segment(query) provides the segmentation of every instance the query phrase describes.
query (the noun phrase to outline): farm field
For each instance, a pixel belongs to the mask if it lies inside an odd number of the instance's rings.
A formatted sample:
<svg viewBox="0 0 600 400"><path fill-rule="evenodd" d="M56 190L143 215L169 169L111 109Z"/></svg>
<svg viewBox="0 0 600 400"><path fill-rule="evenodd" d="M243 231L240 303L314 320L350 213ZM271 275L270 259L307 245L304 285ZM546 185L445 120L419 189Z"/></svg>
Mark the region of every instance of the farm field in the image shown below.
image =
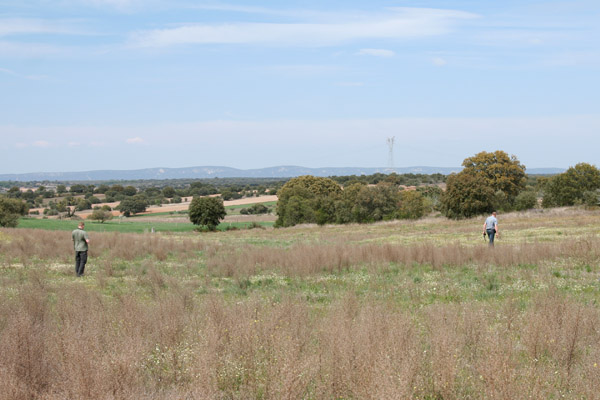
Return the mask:
<svg viewBox="0 0 600 400"><path fill-rule="evenodd" d="M305 226L202 233L180 231L150 233L98 232L87 222L91 238L90 258L84 278L75 278L69 230L56 226L51 230L29 229L22 220L19 229L0 229L0 366L0 398L13 399L37 398L208 399L397 399L596 399L600 390L600 211L567 208L499 215L501 235L495 248L488 248L481 236L482 218L455 222L440 217L365 225Z"/></svg>
<svg viewBox="0 0 600 400"><path fill-rule="evenodd" d="M148 212L139 214L128 218L116 218L102 223L97 221L85 220L87 232L112 232L135 233L162 232L191 232L197 229L189 220L187 213L189 204L177 205L177 211L165 206L149 208ZM272 196L262 196L265 198L252 198L236 200L225 202L227 215L217 228L219 230L225 230L233 228L243 229L252 226L272 227L277 216L271 214L261 215L241 215L240 210L254 204L263 204L274 210L277 202L272 200ZM54 218L26 217L20 219L19 228L71 231L77 227L77 221L71 220L62 220ZM86 218L92 211L75 213L81 218ZM113 213L119 215L118 210Z"/></svg>

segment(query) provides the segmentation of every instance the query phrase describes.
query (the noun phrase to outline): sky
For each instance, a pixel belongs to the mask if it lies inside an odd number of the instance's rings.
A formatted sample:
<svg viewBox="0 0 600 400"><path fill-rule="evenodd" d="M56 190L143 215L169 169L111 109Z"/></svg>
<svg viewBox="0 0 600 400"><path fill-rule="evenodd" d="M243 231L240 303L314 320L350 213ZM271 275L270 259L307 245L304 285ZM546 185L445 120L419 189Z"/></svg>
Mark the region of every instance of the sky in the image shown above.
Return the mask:
<svg viewBox="0 0 600 400"><path fill-rule="evenodd" d="M596 0L405 0L291 0L199 1L187 0L0 0L0 174L164 167L223 166L246 169L285 165L312 167L358 167L459 166L464 159L482 151L504 150L530 168L554 167L565 168L584 161L600 167L600 2ZM387 139L393 137L392 160Z"/></svg>

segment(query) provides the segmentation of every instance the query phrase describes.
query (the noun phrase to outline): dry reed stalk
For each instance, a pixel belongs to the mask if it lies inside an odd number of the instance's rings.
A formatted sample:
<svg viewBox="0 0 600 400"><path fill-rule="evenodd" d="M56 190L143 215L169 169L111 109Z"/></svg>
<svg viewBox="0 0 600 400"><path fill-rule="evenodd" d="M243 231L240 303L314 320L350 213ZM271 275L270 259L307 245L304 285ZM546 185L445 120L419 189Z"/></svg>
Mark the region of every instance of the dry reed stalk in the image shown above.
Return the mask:
<svg viewBox="0 0 600 400"><path fill-rule="evenodd" d="M254 296L242 302L232 303L215 294L204 297L198 304L190 306L186 291L160 292L154 300L141 300L128 294L111 300L78 284L70 284L55 293L50 285L25 285L16 298L3 300L0 312L0 398L22 399L31 398L263 398L268 399L291 398L486 398L495 399L532 397L545 398L567 394L571 397L594 397L600 387L597 371L600 316L595 306L581 304L553 292L540 294L530 308L520 311L508 301L503 308L490 304L431 305L412 315L398 310L391 304L349 294L317 313L306 303L293 296L285 297L276 304Z"/></svg>

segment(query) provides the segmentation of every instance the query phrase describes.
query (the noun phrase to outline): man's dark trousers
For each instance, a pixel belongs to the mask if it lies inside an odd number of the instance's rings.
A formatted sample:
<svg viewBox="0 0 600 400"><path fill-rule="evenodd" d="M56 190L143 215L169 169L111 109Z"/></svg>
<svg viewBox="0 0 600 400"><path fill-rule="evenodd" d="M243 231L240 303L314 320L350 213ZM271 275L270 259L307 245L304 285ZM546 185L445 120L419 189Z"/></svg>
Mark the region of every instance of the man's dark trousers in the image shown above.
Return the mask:
<svg viewBox="0 0 600 400"><path fill-rule="evenodd" d="M487 229L486 231L489 238L489 246L494 246L494 240L496 232L495 229Z"/></svg>
<svg viewBox="0 0 600 400"><path fill-rule="evenodd" d="M75 254L75 268L77 276L82 276L84 273L85 265L87 261L87 251L76 251Z"/></svg>

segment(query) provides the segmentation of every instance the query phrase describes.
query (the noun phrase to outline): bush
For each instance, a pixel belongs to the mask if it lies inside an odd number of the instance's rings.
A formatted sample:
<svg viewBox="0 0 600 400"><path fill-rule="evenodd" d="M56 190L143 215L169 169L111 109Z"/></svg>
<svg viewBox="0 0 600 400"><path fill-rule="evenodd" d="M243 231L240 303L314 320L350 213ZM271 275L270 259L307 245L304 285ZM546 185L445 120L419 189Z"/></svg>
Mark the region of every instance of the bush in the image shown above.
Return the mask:
<svg viewBox="0 0 600 400"><path fill-rule="evenodd" d="M570 167L566 172L554 176L543 182L544 195L543 202L543 207L566 206L585 203L584 193L595 191L600 188L600 172L595 166L585 163L579 163L574 167Z"/></svg>
<svg viewBox="0 0 600 400"><path fill-rule="evenodd" d="M522 192L516 197L514 207L516 211L522 211L534 208L537 206L537 196L535 192L530 190Z"/></svg>
<svg viewBox="0 0 600 400"><path fill-rule="evenodd" d="M262 204L255 204L248 208L242 208L240 211L241 214L245 215L249 214L254 215L265 214L270 212L270 208Z"/></svg>
<svg viewBox="0 0 600 400"><path fill-rule="evenodd" d="M398 217L402 219L417 219L423 217L427 211L427 205L424 196L420 193L416 191L401 191L400 194L400 204L398 212Z"/></svg>
<svg viewBox="0 0 600 400"><path fill-rule="evenodd" d="M600 205L600 190L597 190L593 191L588 191L584 192L583 197L583 204L587 206L588 207L595 207Z"/></svg>
<svg viewBox="0 0 600 400"><path fill-rule="evenodd" d="M13 199L0 196L0 227L15 227L18 225L19 217L28 214L28 208L27 204L17 199Z"/></svg>
<svg viewBox="0 0 600 400"><path fill-rule="evenodd" d="M88 219L99 221L102 223L113 218L113 216L111 212L106 210L98 209L99 210L94 210L90 216L89 215Z"/></svg>

